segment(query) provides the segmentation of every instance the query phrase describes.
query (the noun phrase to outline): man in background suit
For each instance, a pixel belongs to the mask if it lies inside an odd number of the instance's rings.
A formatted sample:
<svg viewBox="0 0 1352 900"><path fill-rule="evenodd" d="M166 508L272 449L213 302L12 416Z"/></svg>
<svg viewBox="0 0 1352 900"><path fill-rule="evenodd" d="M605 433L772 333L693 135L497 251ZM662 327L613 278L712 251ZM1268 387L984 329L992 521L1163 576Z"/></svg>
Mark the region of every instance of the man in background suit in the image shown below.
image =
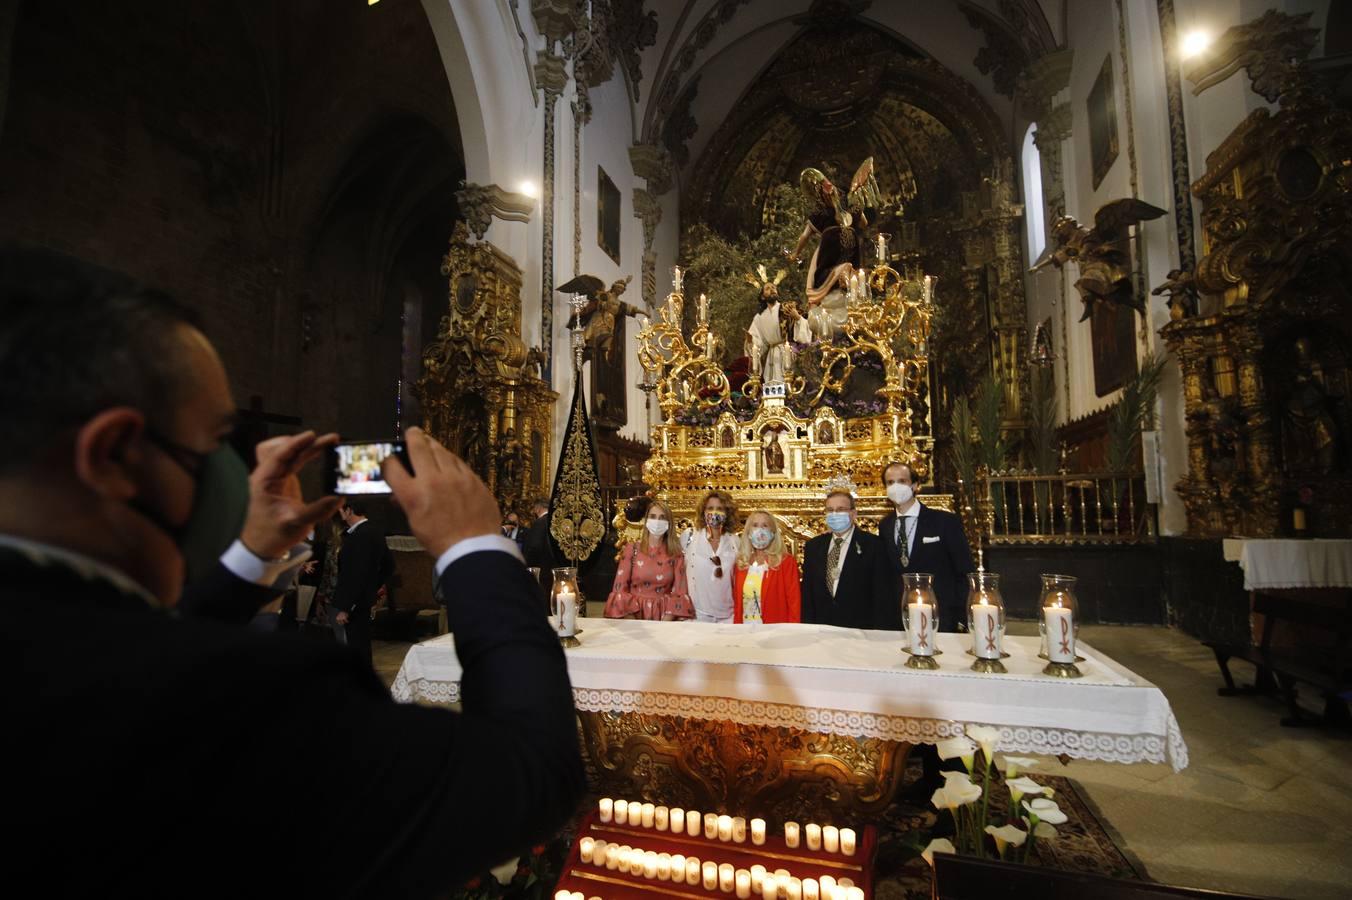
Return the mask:
<svg viewBox="0 0 1352 900"><path fill-rule="evenodd" d="M825 500L826 520L829 532L811 539L805 544L802 589L802 622L858 628L873 628L879 589L886 573L879 537L858 529L854 495L843 489L830 492Z"/></svg>
<svg viewBox="0 0 1352 900"><path fill-rule="evenodd" d="M884 546L888 585L883 595L891 600L879 604L875 628L901 630L900 599L904 573L932 573L939 609L940 631L966 631L966 575L974 570L968 544L959 518L952 513L925 506L916 496L922 481L907 463L890 463L884 469L883 482L894 508L879 524L879 534Z"/></svg>
<svg viewBox="0 0 1352 900"><path fill-rule="evenodd" d="M378 594L394 570L393 559L383 531L366 517L367 508L361 500L349 500L339 511L347 528L338 558L338 575L333 606L336 612L335 621L346 643L367 660L371 661L371 612L378 598Z"/></svg>

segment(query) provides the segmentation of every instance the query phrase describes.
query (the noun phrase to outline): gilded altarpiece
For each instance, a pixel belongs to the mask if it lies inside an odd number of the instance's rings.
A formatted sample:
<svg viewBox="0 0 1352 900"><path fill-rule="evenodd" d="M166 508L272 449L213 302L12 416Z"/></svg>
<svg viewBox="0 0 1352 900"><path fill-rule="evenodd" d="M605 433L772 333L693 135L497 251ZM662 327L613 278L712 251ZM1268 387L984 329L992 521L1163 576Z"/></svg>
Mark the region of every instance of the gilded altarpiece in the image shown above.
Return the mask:
<svg viewBox="0 0 1352 900"><path fill-rule="evenodd" d="M538 351L529 351L521 337L521 271L512 258L488 241L471 242L466 225L457 222L441 270L448 280L449 312L442 317L436 338L424 350L423 376L417 384L427 431L467 461L486 482L505 509L521 507L533 498L549 494L553 407L558 395L538 376Z"/></svg>
<svg viewBox="0 0 1352 900"><path fill-rule="evenodd" d="M1199 92L1244 65L1256 91L1281 104L1279 110L1255 109L1207 159L1207 170L1192 188L1203 204L1204 253L1194 272L1172 282L1182 301L1172 303L1173 321L1160 332L1183 368L1189 471L1175 487L1186 505L1190 534L1205 536L1347 535L1352 528L1352 463L1349 458L1352 418L1352 303L1348 285L1352 259L1352 114L1333 105L1321 84L1298 63L1313 44L1312 29L1301 28L1302 20L1269 12L1254 23L1230 30L1211 56L1187 72Z"/></svg>

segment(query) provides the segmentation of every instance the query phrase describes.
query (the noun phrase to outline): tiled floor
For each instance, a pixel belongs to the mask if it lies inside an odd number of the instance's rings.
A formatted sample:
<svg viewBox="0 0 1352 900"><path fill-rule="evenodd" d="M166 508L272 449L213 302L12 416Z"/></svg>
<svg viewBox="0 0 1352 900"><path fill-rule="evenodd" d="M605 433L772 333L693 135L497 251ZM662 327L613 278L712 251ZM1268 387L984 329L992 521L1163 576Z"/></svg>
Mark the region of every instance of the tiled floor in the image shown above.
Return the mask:
<svg viewBox="0 0 1352 900"><path fill-rule="evenodd" d="M1352 734L1280 727L1281 705L1269 699L1217 697L1219 678L1211 652L1178 630L1140 626L1085 626L1080 637L1159 686L1170 700L1189 747L1190 767L1176 774L1166 765L1128 765L1074 761L1064 768L1051 761L1053 772L1074 778L1120 838L1119 845L1140 860L1153 879L1166 883L1292 898L1352 898ZM387 682L393 680L409 644L376 644L376 668ZM1015 622L1010 630L1028 633L1029 625Z"/></svg>

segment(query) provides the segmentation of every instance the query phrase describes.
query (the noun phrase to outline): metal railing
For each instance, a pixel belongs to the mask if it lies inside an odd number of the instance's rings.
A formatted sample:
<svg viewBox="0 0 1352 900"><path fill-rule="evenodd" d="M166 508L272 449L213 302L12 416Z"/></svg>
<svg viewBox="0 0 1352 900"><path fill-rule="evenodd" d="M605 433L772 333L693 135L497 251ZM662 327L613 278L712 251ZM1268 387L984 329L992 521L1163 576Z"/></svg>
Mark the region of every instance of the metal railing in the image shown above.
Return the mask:
<svg viewBox="0 0 1352 900"><path fill-rule="evenodd" d="M1155 508L1145 501L1144 476L1125 473L1063 473L1044 475L1015 470L991 473L986 479L987 491L975 506L984 507L987 534L991 544L1130 543L1155 540Z"/></svg>

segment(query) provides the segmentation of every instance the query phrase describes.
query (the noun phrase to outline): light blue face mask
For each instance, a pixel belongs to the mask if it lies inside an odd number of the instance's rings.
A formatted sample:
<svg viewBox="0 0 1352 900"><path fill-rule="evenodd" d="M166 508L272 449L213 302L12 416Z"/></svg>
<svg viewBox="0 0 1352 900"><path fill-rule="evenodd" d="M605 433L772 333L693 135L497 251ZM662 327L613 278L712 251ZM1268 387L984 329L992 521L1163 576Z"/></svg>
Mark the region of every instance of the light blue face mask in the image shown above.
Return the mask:
<svg viewBox="0 0 1352 900"><path fill-rule="evenodd" d="M760 550L764 550L772 543L774 536L774 532L767 528L759 527L752 530L750 534L750 541L754 548Z"/></svg>
<svg viewBox="0 0 1352 900"><path fill-rule="evenodd" d="M851 514L845 511L838 511L836 512L828 512L825 517L827 527L833 532L837 534L843 533L850 528L852 523Z"/></svg>

